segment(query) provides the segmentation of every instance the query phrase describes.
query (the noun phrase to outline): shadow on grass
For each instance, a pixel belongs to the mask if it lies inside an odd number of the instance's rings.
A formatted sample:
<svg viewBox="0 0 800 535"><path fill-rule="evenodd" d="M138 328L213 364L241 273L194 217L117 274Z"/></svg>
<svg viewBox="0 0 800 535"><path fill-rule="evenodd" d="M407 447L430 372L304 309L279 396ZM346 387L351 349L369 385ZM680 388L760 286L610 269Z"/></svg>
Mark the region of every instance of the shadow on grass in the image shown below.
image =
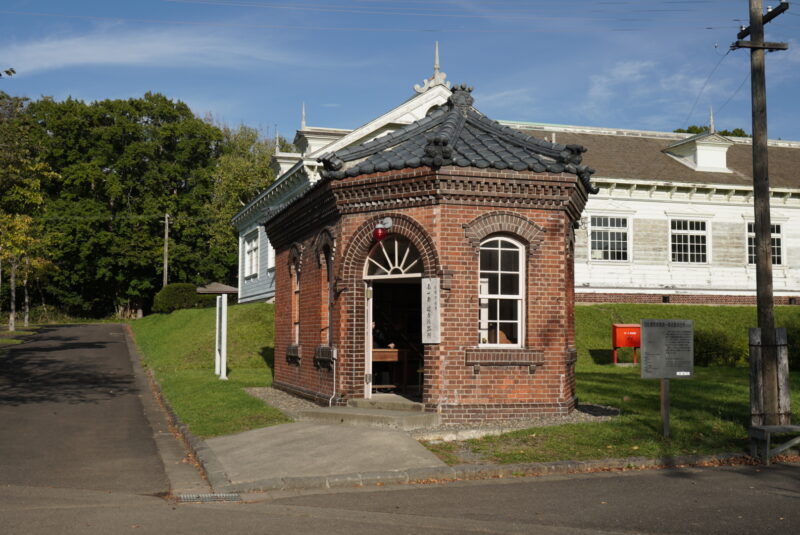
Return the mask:
<svg viewBox="0 0 800 535"><path fill-rule="evenodd" d="M595 364L602 365L609 364L613 362L613 351L609 349L590 349L589 353L592 359Z"/></svg>
<svg viewBox="0 0 800 535"><path fill-rule="evenodd" d="M271 372L275 371L274 370L274 347L264 346L259 352L259 354Z"/></svg>

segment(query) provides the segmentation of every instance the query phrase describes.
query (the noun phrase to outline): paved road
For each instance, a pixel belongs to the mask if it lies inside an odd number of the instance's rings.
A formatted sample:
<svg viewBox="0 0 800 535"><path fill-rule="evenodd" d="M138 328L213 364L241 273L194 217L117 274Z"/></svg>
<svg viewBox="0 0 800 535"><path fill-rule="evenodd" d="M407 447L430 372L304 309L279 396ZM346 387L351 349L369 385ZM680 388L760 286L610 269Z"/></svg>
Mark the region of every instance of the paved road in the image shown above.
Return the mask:
<svg viewBox="0 0 800 535"><path fill-rule="evenodd" d="M169 491L169 484L139 397L140 389L133 375L122 325L108 324L44 327L30 342L12 348L0 362L0 480L3 484L129 492L143 494L155 494Z"/></svg>
<svg viewBox="0 0 800 535"><path fill-rule="evenodd" d="M174 486L176 454L165 454L176 442L162 430L151 428L153 403L140 377L133 374L122 327L113 325L48 327L31 341L0 357L0 532L5 534L210 533L243 534L262 533L397 534L504 533L583 534L594 533L724 534L800 533L800 466L794 465L608 473L362 489L301 495L284 492L246 495L250 503L220 504L175 504L156 496L168 488L164 465Z"/></svg>

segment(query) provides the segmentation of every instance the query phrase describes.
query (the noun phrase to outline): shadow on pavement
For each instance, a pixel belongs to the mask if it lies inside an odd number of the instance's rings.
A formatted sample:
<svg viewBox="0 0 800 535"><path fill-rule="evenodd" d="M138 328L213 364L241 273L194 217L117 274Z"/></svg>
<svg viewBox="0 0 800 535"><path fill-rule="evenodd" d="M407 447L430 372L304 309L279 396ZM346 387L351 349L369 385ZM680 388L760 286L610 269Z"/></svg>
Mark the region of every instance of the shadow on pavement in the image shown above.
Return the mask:
<svg viewBox="0 0 800 535"><path fill-rule="evenodd" d="M76 358L50 358L47 353L100 349L109 345L101 342L78 342L75 337L48 336L49 328L41 329L33 344L29 343L7 348L4 354L0 356L0 405L17 406L26 404L48 402L91 403L137 392L132 377L123 371L102 370L90 359L83 361Z"/></svg>

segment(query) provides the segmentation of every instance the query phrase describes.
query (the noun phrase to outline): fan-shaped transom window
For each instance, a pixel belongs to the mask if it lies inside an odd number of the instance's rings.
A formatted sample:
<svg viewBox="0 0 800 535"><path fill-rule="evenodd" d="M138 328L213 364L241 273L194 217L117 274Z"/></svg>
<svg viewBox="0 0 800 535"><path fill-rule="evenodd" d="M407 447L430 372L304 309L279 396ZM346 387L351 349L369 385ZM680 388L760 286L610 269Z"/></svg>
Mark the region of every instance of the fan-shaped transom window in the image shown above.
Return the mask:
<svg viewBox="0 0 800 535"><path fill-rule="evenodd" d="M480 345L491 346L497 345L521 347L523 338L524 282L524 250L521 244L508 238L498 237L484 240L480 246L479 274L480 278L479 299L480 308L479 335Z"/></svg>
<svg viewBox="0 0 800 535"><path fill-rule="evenodd" d="M408 239L400 236L389 236L374 246L367 259L365 270L365 279L371 279L409 277L421 277L423 270L422 262L419 251Z"/></svg>

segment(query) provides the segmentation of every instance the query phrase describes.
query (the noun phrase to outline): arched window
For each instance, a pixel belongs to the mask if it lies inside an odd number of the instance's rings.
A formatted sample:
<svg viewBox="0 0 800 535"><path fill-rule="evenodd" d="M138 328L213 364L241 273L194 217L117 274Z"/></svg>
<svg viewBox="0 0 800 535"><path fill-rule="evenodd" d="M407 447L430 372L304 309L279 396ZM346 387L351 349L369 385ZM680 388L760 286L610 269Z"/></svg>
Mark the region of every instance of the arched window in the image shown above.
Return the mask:
<svg viewBox="0 0 800 535"><path fill-rule="evenodd" d="M506 237L490 237L481 242L479 266L479 341L482 346L522 347L524 323L523 319L525 290L524 285L524 246L518 242Z"/></svg>
<svg viewBox="0 0 800 535"><path fill-rule="evenodd" d="M384 239L374 246L368 257L365 272L365 279L373 279L401 277L421 277L423 272L423 266L419 251L409 240L401 236L392 236Z"/></svg>

